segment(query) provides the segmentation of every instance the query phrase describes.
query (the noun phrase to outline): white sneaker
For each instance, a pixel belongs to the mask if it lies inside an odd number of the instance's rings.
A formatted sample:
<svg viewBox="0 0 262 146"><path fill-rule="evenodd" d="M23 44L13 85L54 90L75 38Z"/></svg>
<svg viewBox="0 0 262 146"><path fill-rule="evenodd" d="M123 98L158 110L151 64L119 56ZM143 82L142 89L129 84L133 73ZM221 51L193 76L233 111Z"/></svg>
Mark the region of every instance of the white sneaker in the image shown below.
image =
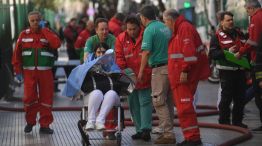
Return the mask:
<svg viewBox="0 0 262 146"><path fill-rule="evenodd" d="M93 123L87 122L85 128L87 130L94 130L95 128L95 124Z"/></svg>
<svg viewBox="0 0 262 146"><path fill-rule="evenodd" d="M104 124L97 122L96 121L95 127L96 125L96 130L104 130L105 128Z"/></svg>
<svg viewBox="0 0 262 146"><path fill-rule="evenodd" d="M159 128L160 127L156 127L152 129L151 133L154 134L162 134L164 132L163 129Z"/></svg>

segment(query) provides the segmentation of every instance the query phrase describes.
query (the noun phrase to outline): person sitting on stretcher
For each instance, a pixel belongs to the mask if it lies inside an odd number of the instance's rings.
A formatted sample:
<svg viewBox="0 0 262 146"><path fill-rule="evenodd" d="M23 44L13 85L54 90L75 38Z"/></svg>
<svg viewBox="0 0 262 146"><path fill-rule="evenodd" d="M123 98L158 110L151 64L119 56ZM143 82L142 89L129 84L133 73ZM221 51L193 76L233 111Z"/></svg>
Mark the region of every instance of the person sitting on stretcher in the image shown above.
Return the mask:
<svg viewBox="0 0 262 146"><path fill-rule="evenodd" d="M84 105L87 106L88 106L88 114L87 123L85 127L86 130L93 130L95 129L100 130L104 130L105 128L105 121L106 117L110 111L113 107L114 106L119 104L120 103L120 99L119 96L116 91L112 90L109 90L105 93L98 89L95 89L85 96L84 97ZM109 48L107 44L103 43L100 43L94 48L94 52L93 57L91 56L90 55L91 59L92 60L105 54L106 50ZM91 72L95 70L91 68L89 72L91 71ZM97 113L100 106L100 110L97 116ZM94 67L96 71L97 71L97 68Z"/></svg>

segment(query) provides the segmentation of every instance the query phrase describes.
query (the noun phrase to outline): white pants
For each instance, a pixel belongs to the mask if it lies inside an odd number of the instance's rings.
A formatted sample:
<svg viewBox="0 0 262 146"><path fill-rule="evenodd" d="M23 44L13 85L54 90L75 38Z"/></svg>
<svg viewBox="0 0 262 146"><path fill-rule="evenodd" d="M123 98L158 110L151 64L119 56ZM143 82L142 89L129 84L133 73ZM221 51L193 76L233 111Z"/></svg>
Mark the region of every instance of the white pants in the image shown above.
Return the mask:
<svg viewBox="0 0 262 146"><path fill-rule="evenodd" d="M97 89L95 90L94 90L84 97L84 106L88 105L88 122L93 123L97 122L103 124L105 123L105 119L107 115L114 105L116 105L120 104L120 99L118 95L114 90L110 90L103 95L102 91L101 91ZM97 113L100 106L101 105L100 111L97 117L96 118L96 113Z"/></svg>

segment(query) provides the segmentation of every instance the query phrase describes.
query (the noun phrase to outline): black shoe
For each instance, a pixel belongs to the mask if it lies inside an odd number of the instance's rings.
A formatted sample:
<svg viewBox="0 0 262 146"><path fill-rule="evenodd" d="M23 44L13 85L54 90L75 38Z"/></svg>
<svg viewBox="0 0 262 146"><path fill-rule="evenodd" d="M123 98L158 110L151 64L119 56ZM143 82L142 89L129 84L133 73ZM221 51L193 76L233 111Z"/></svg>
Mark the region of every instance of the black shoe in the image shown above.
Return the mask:
<svg viewBox="0 0 262 146"><path fill-rule="evenodd" d="M57 87L55 87L54 90L56 92L60 92L61 90Z"/></svg>
<svg viewBox="0 0 262 146"><path fill-rule="evenodd" d="M202 145L202 141L200 140L196 141L192 141L186 140L180 143L177 143L176 146L198 146Z"/></svg>
<svg viewBox="0 0 262 146"><path fill-rule="evenodd" d="M259 127L254 129L251 130L254 131L262 131L262 126Z"/></svg>
<svg viewBox="0 0 262 146"><path fill-rule="evenodd" d="M141 139L143 139L145 141L150 141L151 139L150 131L152 130L143 130L141 137Z"/></svg>
<svg viewBox="0 0 262 146"><path fill-rule="evenodd" d="M24 132L27 133L31 132L34 125L28 124L27 124L24 129Z"/></svg>
<svg viewBox="0 0 262 146"><path fill-rule="evenodd" d="M135 134L130 137L134 140L141 139L142 133L143 132L139 132Z"/></svg>
<svg viewBox="0 0 262 146"><path fill-rule="evenodd" d="M231 125L230 121L228 120L218 120L219 124L230 125Z"/></svg>
<svg viewBox="0 0 262 146"><path fill-rule="evenodd" d="M54 130L48 127L41 127L40 129L40 133L45 134L53 134Z"/></svg>
<svg viewBox="0 0 262 146"><path fill-rule="evenodd" d="M248 128L249 127L245 124L241 123L233 123L234 126L236 126L244 128Z"/></svg>

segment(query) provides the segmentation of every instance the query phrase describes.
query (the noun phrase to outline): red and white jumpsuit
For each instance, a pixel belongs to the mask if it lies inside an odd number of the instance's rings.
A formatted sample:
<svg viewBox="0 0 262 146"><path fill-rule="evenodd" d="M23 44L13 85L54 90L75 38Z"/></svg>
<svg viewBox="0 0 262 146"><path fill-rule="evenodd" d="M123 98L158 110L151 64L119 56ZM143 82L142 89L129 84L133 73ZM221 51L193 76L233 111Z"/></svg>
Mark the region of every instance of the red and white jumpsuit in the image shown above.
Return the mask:
<svg viewBox="0 0 262 146"><path fill-rule="evenodd" d="M204 48L201 40L199 35L193 25L188 22L183 16L179 16L176 20L174 26L174 33L169 43L168 52L168 75L170 82L171 87L173 94L173 98L176 104L180 126L184 135L185 140L195 141L200 140L200 133L198 125L196 112L193 105L193 97L195 93L199 80L203 79L208 77L210 72L208 62L207 55L203 52ZM180 83L180 76L182 72L187 72L187 83Z"/></svg>
<svg viewBox="0 0 262 146"><path fill-rule="evenodd" d="M57 35L52 32L47 28L44 28L34 33L31 29L27 29L21 32L16 45L13 56L12 61L14 68L15 73L18 74L22 73L24 78L24 96L23 100L24 104L25 116L27 124L36 125L36 120L37 112L40 112L40 117L39 122L41 127L48 127L53 122L52 109L54 87L53 78L52 68L54 61L54 56L52 52L53 50L58 48L61 44L60 40Z"/></svg>
<svg viewBox="0 0 262 146"><path fill-rule="evenodd" d="M135 44L129 36L126 31L121 33L117 38L116 41L115 46L116 58L116 62L117 64L122 70L127 68L131 68L137 77L137 74L138 76L141 60L141 46L143 34L143 30L141 30L139 36L136 41ZM152 69L147 65L145 69L143 78L143 82L141 82L137 83L135 88L138 89L142 89L151 87L151 77Z"/></svg>

